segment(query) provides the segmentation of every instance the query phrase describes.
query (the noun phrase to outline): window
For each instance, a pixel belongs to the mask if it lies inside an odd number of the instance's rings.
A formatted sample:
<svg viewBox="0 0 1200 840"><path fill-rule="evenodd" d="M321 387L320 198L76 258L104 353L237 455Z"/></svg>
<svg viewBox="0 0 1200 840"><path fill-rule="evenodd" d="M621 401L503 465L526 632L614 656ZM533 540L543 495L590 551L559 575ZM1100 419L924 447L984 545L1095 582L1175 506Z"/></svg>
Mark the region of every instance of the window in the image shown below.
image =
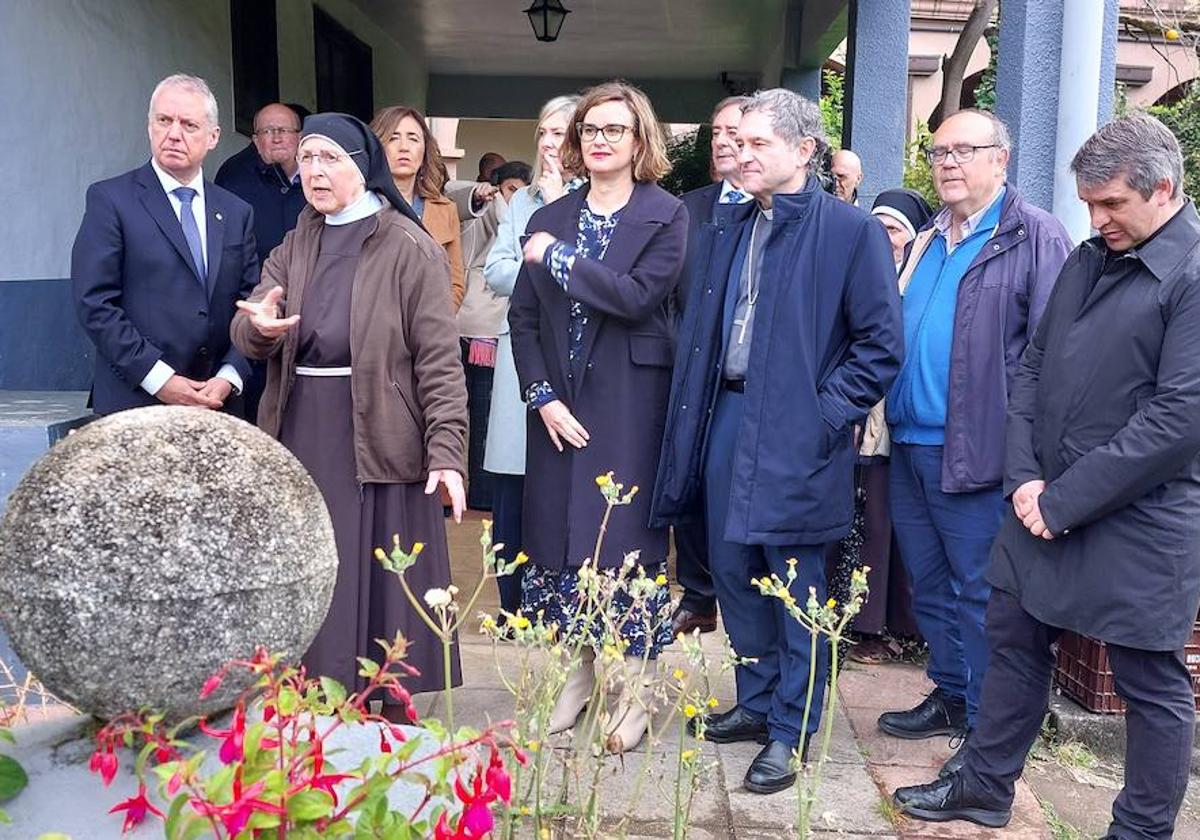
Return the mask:
<svg viewBox="0 0 1200 840"><path fill-rule="evenodd" d="M233 84L234 96L234 126L236 131L247 136L252 133L254 115L260 108L279 99L279 83L276 8L275 0L230 0Z"/></svg>
<svg viewBox="0 0 1200 840"><path fill-rule="evenodd" d="M372 55L371 48L325 12L314 6L314 27L317 109L321 112L336 111L354 115L366 122L370 121L374 113Z"/></svg>

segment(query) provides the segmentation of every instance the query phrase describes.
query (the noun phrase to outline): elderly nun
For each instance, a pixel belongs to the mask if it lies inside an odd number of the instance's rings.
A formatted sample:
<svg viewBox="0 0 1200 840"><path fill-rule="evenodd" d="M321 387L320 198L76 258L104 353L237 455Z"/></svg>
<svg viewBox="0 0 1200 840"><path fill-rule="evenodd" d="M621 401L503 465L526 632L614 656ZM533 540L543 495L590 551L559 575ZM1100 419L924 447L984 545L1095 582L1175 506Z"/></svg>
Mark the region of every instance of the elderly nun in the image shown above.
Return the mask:
<svg viewBox="0 0 1200 840"><path fill-rule="evenodd" d="M449 556L438 484L446 486L457 522L464 506L463 469L467 422L465 386L454 321L446 256L395 188L380 141L361 121L349 115L324 113L306 119L297 157L307 203L297 224L265 262L261 281L231 323L232 342L250 358L268 360L267 382L257 424L289 448L313 476L330 510L339 554L339 570L332 604L323 627L303 660L310 673L330 676L353 688L363 686L356 657L380 657L374 638L392 639L399 630L410 642L408 662L422 672L404 683L412 691L434 690L444 685L440 645L406 599L396 579L371 558L376 546L390 547L394 533L404 547L423 542L425 550L407 576L416 593L450 584ZM451 671L454 684L461 681L456 650Z"/></svg>

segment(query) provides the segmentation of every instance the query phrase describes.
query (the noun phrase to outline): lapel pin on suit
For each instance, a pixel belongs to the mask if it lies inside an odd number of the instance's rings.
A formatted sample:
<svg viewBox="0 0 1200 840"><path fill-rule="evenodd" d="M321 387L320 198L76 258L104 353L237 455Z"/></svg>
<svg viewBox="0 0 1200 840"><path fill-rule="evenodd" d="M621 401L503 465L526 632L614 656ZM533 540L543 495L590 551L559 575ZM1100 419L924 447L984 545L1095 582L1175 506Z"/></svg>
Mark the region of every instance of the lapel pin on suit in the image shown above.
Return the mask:
<svg viewBox="0 0 1200 840"><path fill-rule="evenodd" d="M223 220L223 216L221 212L216 212L215 214L215 218L218 222Z"/></svg>

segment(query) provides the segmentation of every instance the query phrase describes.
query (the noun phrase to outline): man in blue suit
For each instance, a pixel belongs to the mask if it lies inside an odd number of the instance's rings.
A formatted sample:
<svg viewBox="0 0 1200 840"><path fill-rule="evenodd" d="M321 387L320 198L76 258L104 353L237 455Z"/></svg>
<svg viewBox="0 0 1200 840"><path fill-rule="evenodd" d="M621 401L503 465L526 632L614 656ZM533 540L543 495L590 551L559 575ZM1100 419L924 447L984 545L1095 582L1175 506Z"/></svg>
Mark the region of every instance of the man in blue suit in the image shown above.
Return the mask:
<svg viewBox="0 0 1200 840"><path fill-rule="evenodd" d="M138 169L92 185L87 192L85 213L72 252L72 279L78 318L96 348L92 407L99 414L162 403L239 411L241 385L250 372L245 359L230 346L229 328L237 300L248 297L259 277L251 208L239 198L203 179L201 163L219 141L218 105L204 80L178 73L159 82L151 98L148 119L152 160Z"/></svg>
<svg viewBox="0 0 1200 840"><path fill-rule="evenodd" d="M681 199L688 211L689 224L685 269L672 300L673 326L677 333L687 303L692 282L698 274L695 260L703 227L711 227L715 210L719 205L748 203L752 197L742 189L736 139L742 106L749 98L742 96L730 96L717 103L711 118L711 168L716 182L684 194ZM692 521L677 524L673 529L676 554L676 577L684 592L673 620L673 634L689 634L696 630L711 632L716 629L717 603L708 562L704 516L698 511Z"/></svg>

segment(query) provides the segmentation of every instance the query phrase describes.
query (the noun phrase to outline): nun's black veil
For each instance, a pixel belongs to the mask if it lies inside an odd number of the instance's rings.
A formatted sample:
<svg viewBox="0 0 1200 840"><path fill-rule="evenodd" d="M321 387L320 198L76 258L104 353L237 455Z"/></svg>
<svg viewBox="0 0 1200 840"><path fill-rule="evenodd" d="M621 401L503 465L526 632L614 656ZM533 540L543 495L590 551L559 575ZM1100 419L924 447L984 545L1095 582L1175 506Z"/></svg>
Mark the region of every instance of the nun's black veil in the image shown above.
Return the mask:
<svg viewBox="0 0 1200 840"><path fill-rule="evenodd" d="M311 115L304 120L301 136L301 142L311 134L325 137L342 147L362 172L367 189L381 194L399 211L423 228L420 218L399 192L394 183L383 147L373 131L358 118L346 114L329 112Z"/></svg>

